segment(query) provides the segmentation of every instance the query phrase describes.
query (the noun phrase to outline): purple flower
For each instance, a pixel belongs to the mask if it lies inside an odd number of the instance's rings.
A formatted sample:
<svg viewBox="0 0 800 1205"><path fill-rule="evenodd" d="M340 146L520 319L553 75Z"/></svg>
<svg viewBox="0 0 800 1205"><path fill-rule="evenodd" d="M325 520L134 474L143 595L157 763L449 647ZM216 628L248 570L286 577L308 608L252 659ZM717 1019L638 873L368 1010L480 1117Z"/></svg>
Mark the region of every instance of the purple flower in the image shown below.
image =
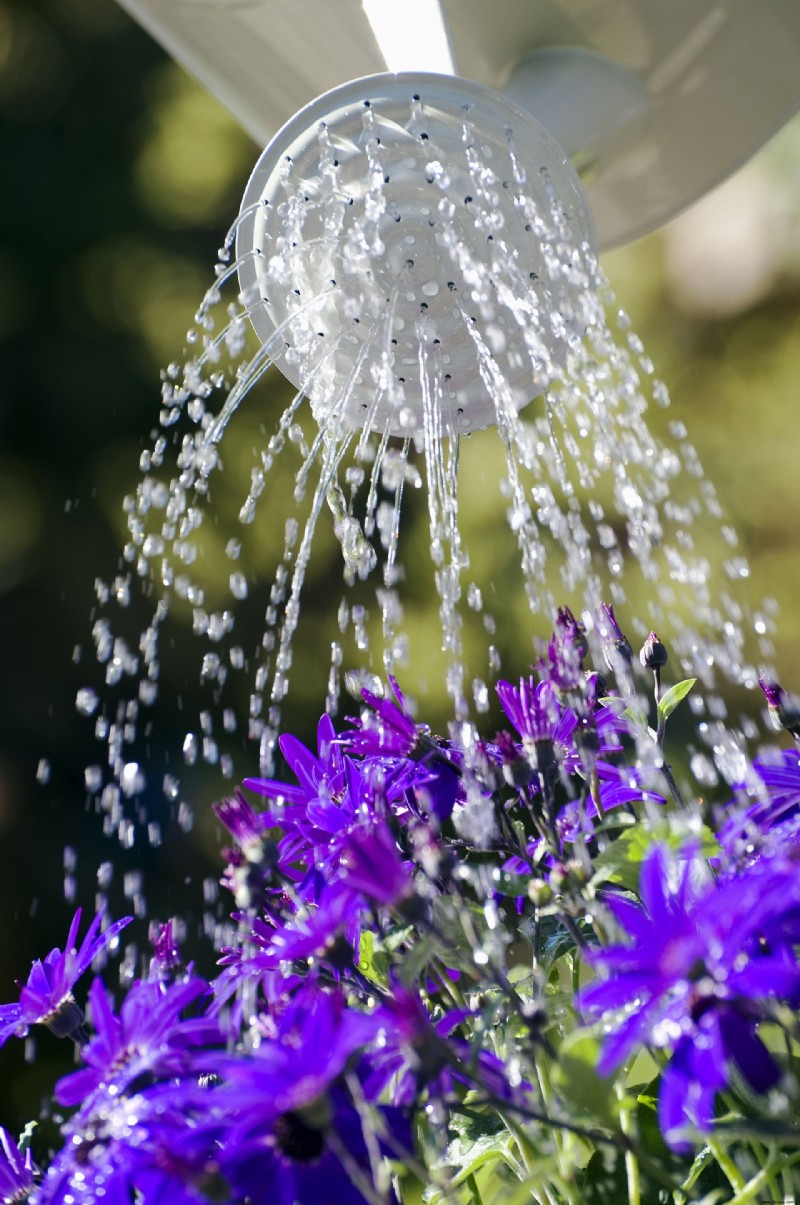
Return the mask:
<svg viewBox="0 0 800 1205"><path fill-rule="evenodd" d="M328 716L320 720L320 747L327 761L318 760L298 743L281 737L281 745L303 786L291 789L295 801L272 813L262 813L263 822L283 830L275 855L276 869L286 878L295 882L294 893L305 899L315 899L324 884L333 880L339 872L341 852L352 828L374 817L387 815L390 809L404 822L419 812L412 789L427 791L431 775L426 768L405 758L370 758L359 762L345 755L341 746L333 744L333 728ZM250 881L249 862L241 865L230 859L230 868L225 881L240 897L243 880ZM276 793L281 785L269 780L247 779L246 785L269 794Z"/></svg>
<svg viewBox="0 0 800 1205"><path fill-rule="evenodd" d="M381 698L367 689L362 689L362 697L371 709L358 720L352 719L355 730L344 734L341 740L351 753L380 760L399 759L418 764L421 770L412 774L409 784L426 810L442 822L451 815L460 788L460 769L455 751L446 743L435 740L427 725L415 724L406 700L395 679L390 674L388 680L396 700Z"/></svg>
<svg viewBox="0 0 800 1205"><path fill-rule="evenodd" d="M320 1205L320 1201L336 1205L372 1205L377 1200L386 1205L396 1205L397 1198L392 1188L379 1194L372 1177L372 1164L365 1134L370 1133L374 1148L383 1157L407 1158L412 1149L411 1131L405 1113L389 1106L378 1106L375 1111L380 1119L379 1137L372 1133L373 1119L362 1118L341 1089L334 1089L323 1099L296 1110L289 1110L267 1121L262 1112L260 1127L245 1138L234 1131L219 1157L220 1168L233 1189L235 1201L245 1200L251 1205Z"/></svg>
<svg viewBox="0 0 800 1205"><path fill-rule="evenodd" d="M285 885L282 880L297 877L295 865L298 859L299 850L296 842L290 839L279 844L267 834L267 825L277 824L287 819L284 811L277 817L269 813L257 813L239 790L234 796L212 805L216 816L234 837L235 847L225 847L222 852L227 865L221 881L234 897L238 908L247 910L260 904L266 906L272 896L281 894ZM303 814L302 806L293 810Z"/></svg>
<svg viewBox="0 0 800 1205"><path fill-rule="evenodd" d="M352 965L359 934L359 917L364 902L350 883L335 883L323 892L317 904L308 904L289 918L285 924L268 924L258 917L254 921L249 937L256 951L246 958L248 975L281 969L282 964L315 958L325 960L332 965ZM243 966L242 960L237 959L237 965Z"/></svg>
<svg viewBox="0 0 800 1205"><path fill-rule="evenodd" d="M464 1021L477 1022L477 1016L466 1009L451 1010L434 1022L418 991L395 981L390 994L383 1001L380 1013L386 1027L381 1043L368 1057L373 1072L367 1082L368 1094L377 1096L388 1089L394 1105L412 1107L424 1091L431 1098L442 1100L460 1099L463 1086L481 1090L500 1100L513 1100L516 1094L510 1085L502 1060L489 1050L476 1050L470 1042L454 1033ZM530 1090L530 1084L523 1083L518 1087L521 1097Z"/></svg>
<svg viewBox="0 0 800 1205"><path fill-rule="evenodd" d="M582 663L588 651L588 645L584 629L567 607L562 607L558 610L553 633L548 643L545 655L537 659L536 668L541 679L549 682L556 690L570 693L583 684L584 678Z"/></svg>
<svg viewBox="0 0 800 1205"><path fill-rule="evenodd" d="M82 1110L64 1126L65 1144L51 1164L33 1199L39 1205L129 1205L134 1200L146 1201L150 1205L206 1205L210 1199L228 1200L227 1185L220 1179L213 1138L218 1136L209 1126L200 1126L191 1111L190 1103L175 1086L156 1086L144 1092L119 1096L108 1093L88 1124Z"/></svg>
<svg viewBox="0 0 800 1205"><path fill-rule="evenodd" d="M584 772L584 766L575 739L576 733L583 739L589 730L594 736L595 755L619 751L621 747L617 733L627 731L627 724L608 707L596 706L580 723L574 710L561 706L550 682L536 682L533 677L520 679L519 688L502 679L496 687L503 709L521 737L523 750L534 768L551 753L566 776ZM600 774L602 763L596 759L596 766Z"/></svg>
<svg viewBox="0 0 800 1205"><path fill-rule="evenodd" d="M225 1119L226 1131L219 1147L218 1162L237 1200L246 1198L256 1205L316 1205L322 1201L361 1205L368 1199L352 1178L353 1169L374 1192L362 1121L342 1083L342 1073L379 1034L381 1019L346 1008L342 996L308 988L300 992L281 1018L274 1039L261 1044L251 1055L219 1056L216 1066L223 1082L208 1095L207 1108ZM383 1131L393 1137L391 1152L399 1157L410 1148L410 1128L400 1112L383 1106L376 1108Z"/></svg>
<svg viewBox="0 0 800 1205"><path fill-rule="evenodd" d="M263 855L263 849L266 827L263 814L257 813L238 790L235 796L221 801L212 805L213 810L220 821L230 832L237 846L248 860L255 861L260 860ZM262 783L270 780L253 780L247 779L245 785L255 781Z"/></svg>
<svg viewBox="0 0 800 1205"><path fill-rule="evenodd" d="M414 895L413 881L407 865L402 861L394 839L386 824L377 824L372 826L359 828L351 834L343 851L342 864L345 870L348 886L353 890L361 892L367 899L390 908L396 908L407 903Z"/></svg>
<svg viewBox="0 0 800 1205"><path fill-rule="evenodd" d="M144 1075L176 1077L189 1072L186 1052L219 1041L221 1037L218 1023L206 1017L181 1018L181 1014L209 993L208 985L200 978L164 987L151 981L136 981L128 991L118 1015L114 1013L110 999L100 981L96 980L89 991L93 1037L81 1050L85 1067L61 1079L56 1086L56 1099L63 1105L71 1106L88 1100L85 1108L92 1108L92 1094L99 1089L103 1098L113 1084L113 1096L127 1089Z"/></svg>
<svg viewBox="0 0 800 1205"><path fill-rule="evenodd" d="M778 1080L779 1070L755 1031L772 999L800 1000L800 971L792 947L797 940L800 885L795 866L785 861L757 864L740 875L719 881L709 880L706 864L687 853L678 861L664 847L656 846L642 864L640 891L642 908L622 897L607 897L607 905L631 943L609 946L585 956L606 977L581 991L578 1004L590 1017L604 1018L605 1038L597 1071L608 1075L641 1045L674 1048L674 1057L664 1072L659 1107L664 1139L678 1150L686 1147L680 1133L689 1123L704 1131L712 1124L714 1095L726 1082L734 1065L756 1092L763 1092Z"/></svg>
<svg viewBox="0 0 800 1205"><path fill-rule="evenodd" d="M244 785L257 793L292 804L307 805L312 799L334 799L343 787L344 763L343 753L330 717L325 713L320 719L317 732L318 744L318 757L296 738L288 733L279 738L279 747L290 768L297 778L297 785L286 784L273 779L249 778L244 780ZM280 823L282 813L278 812L272 822Z"/></svg>
<svg viewBox="0 0 800 1205"><path fill-rule="evenodd" d="M156 924L151 930L151 941L153 948L153 956L150 962L149 975L150 980L166 984L171 981L185 970L178 942L174 933L173 922L170 918L165 924Z"/></svg>
<svg viewBox="0 0 800 1205"><path fill-rule="evenodd" d="M406 700L395 679L390 675L388 679L396 700L381 698L366 688L362 689L362 697L371 710L360 720L349 721L356 725L356 731L346 734L347 747L354 753L373 756L386 755L415 758L429 751L430 747L437 748L426 726L416 724L411 714Z"/></svg>
<svg viewBox="0 0 800 1205"><path fill-rule="evenodd" d="M719 840L729 856L737 860L766 852L768 845L779 846L782 838L787 849L796 842L797 822L800 812L800 753L795 750L784 750L775 756L754 759L753 768L764 787L755 802L729 815L720 831ZM735 784L736 791L754 793L752 780Z"/></svg>
<svg viewBox="0 0 800 1205"><path fill-rule="evenodd" d="M274 1038L259 1045L250 1057L219 1052L212 1063L224 1082L214 1093L214 1105L229 1107L237 1113L237 1130L261 1129L264 1120L288 1111L302 1109L322 1097L341 1074L353 1056L371 1042L380 1030L378 1018L346 1007L344 996L338 991L327 991L309 983L298 991L281 1016Z"/></svg>
<svg viewBox="0 0 800 1205"><path fill-rule="evenodd" d="M76 943L81 916L80 907L74 915L67 938L65 951L54 948L43 961L37 960L33 963L26 985L21 986L19 1002L0 1006L0 1046L11 1036L25 1037L32 1024L43 1024L59 1037L72 1036L77 1042L83 1038L83 1012L74 1000L72 989L77 981L97 957L112 944L121 930L131 922L131 917L121 918L98 936L102 914L96 915L78 949Z"/></svg>
<svg viewBox="0 0 800 1205"><path fill-rule="evenodd" d="M562 712L551 685L546 682L536 683L535 678L521 679L518 688L504 680L497 683L496 689L503 709L521 737L525 752L530 755L537 745L555 742L559 723L562 718Z"/></svg>
<svg viewBox="0 0 800 1205"><path fill-rule="evenodd" d="M34 1188L34 1168L31 1151L29 1146L23 1154L7 1130L0 1126L0 1201L7 1205L17 1201L25 1201Z"/></svg>

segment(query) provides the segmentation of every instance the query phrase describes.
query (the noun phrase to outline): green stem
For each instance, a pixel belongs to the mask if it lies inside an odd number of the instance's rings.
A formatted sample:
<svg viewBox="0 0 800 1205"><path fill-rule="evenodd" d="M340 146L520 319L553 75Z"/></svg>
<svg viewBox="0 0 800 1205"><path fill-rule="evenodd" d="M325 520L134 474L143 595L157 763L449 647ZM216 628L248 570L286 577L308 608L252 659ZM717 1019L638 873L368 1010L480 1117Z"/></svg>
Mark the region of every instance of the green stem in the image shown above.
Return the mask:
<svg viewBox="0 0 800 1205"><path fill-rule="evenodd" d="M467 1177L466 1183L470 1193L471 1205L483 1205L482 1199L474 1173Z"/></svg>
<svg viewBox="0 0 800 1205"><path fill-rule="evenodd" d="M459 988L450 980L442 966L438 962L434 968L437 979L437 985L442 995L447 995L457 1008L465 1008L465 1001Z"/></svg>
<svg viewBox="0 0 800 1205"><path fill-rule="evenodd" d="M602 805L601 799L598 773L596 768L596 764L593 757L589 777L589 786L590 794L595 806L599 820L601 824L605 821L606 815Z"/></svg>
<svg viewBox="0 0 800 1205"><path fill-rule="evenodd" d="M641 1190L639 1166L634 1144L636 1138L634 1114L634 1102L625 1103L626 1095L624 1085L617 1082L615 1090L620 1102L619 1120L622 1132L631 1144L626 1147L624 1157L628 1194L628 1205L641 1205Z"/></svg>
<svg viewBox="0 0 800 1205"><path fill-rule="evenodd" d="M535 1149L528 1139L523 1128L504 1113L498 1112L509 1133L514 1139L526 1172L531 1175L534 1170L536 1155Z"/></svg>
<svg viewBox="0 0 800 1205"><path fill-rule="evenodd" d="M661 696L661 684L660 669L653 670L654 678L654 698L656 706L657 724L655 735L655 743L661 756L661 772L666 781L673 799L680 808L685 808L686 804L670 768L665 759L663 747L666 726L666 722L658 709Z"/></svg>
<svg viewBox="0 0 800 1205"><path fill-rule="evenodd" d="M715 1160L723 1172L736 1193L741 1193L745 1187L745 1180L729 1153L716 1139L710 1137L706 1142Z"/></svg>
<svg viewBox="0 0 800 1205"><path fill-rule="evenodd" d="M683 1201L687 1199L686 1194L692 1189L702 1173L712 1160L712 1155L710 1150L706 1146L695 1159L689 1173L680 1186L679 1190ZM677 1205L681 1205L680 1201Z"/></svg>
<svg viewBox="0 0 800 1205"><path fill-rule="evenodd" d="M788 1159L780 1157L779 1152L766 1165L731 1198L729 1205L750 1205L758 1200L762 1192L779 1174L783 1174L788 1168L800 1162L800 1151Z"/></svg>
<svg viewBox="0 0 800 1205"><path fill-rule="evenodd" d="M581 955L579 947L572 952L571 961L571 978L573 997L577 996L580 988L580 979Z"/></svg>

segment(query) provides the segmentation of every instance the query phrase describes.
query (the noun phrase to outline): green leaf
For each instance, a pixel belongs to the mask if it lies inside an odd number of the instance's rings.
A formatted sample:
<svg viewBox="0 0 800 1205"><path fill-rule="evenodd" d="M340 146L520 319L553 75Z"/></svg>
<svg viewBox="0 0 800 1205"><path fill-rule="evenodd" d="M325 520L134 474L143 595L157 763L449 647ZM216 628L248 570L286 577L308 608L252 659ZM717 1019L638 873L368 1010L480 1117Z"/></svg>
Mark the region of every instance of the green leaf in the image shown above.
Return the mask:
<svg viewBox="0 0 800 1205"><path fill-rule="evenodd" d="M445 1160L446 1165L452 1170L454 1187L460 1185L482 1168L501 1160L508 1160L510 1141L507 1129L502 1120L493 1109L471 1109L467 1111L453 1111L449 1125L455 1136L448 1144Z"/></svg>
<svg viewBox="0 0 800 1205"><path fill-rule="evenodd" d="M602 1124L613 1124L616 1117L616 1102L613 1090L613 1079L599 1076L596 1070L600 1049L600 1041L584 1031L575 1031L567 1036L558 1051L558 1060L552 1070L553 1081L561 1093L580 1113L589 1114Z"/></svg>
<svg viewBox="0 0 800 1205"><path fill-rule="evenodd" d="M434 933L441 939L438 943L448 966L476 973L475 953L481 946L488 933L488 925L482 908L474 904L458 901L451 897L439 896L432 902L432 914Z"/></svg>
<svg viewBox="0 0 800 1205"><path fill-rule="evenodd" d="M665 721L675 709L682 699L686 697L696 683L697 678L690 678L677 683L667 690L658 703L658 712L661 722Z"/></svg>
<svg viewBox="0 0 800 1205"><path fill-rule="evenodd" d="M426 971L433 959L444 954L442 943L429 934L423 934L413 945L411 949L405 956L399 966L399 975L402 982L408 985L413 984L420 974Z"/></svg>
<svg viewBox="0 0 800 1205"><path fill-rule="evenodd" d="M652 830L647 830L641 825L624 832L595 857L593 865L595 882L609 880L618 883L630 891L634 892L638 891L641 864L651 846L656 838Z"/></svg>
<svg viewBox="0 0 800 1205"><path fill-rule="evenodd" d="M452 1186L457 1187L483 1167L500 1159L507 1160L510 1144L508 1138L500 1135L484 1136L470 1146L465 1154L459 1138L448 1147L447 1158L450 1166L459 1168L452 1177Z"/></svg>
<svg viewBox="0 0 800 1205"><path fill-rule="evenodd" d="M661 1078L660 1074L636 1094L636 1090L632 1089L637 1099L636 1117L639 1142L645 1152L660 1160L671 1158L671 1153L665 1143L659 1126L657 1109Z"/></svg>
<svg viewBox="0 0 800 1205"><path fill-rule="evenodd" d="M640 824L626 830L604 850L594 858L594 884L607 880L615 882L633 892L638 892L641 864L654 843L664 844L677 853L688 841L699 842L699 855L704 858L710 858L718 855L720 851L716 838L708 827L703 826L698 834L690 834L665 820L651 828Z"/></svg>
<svg viewBox="0 0 800 1205"><path fill-rule="evenodd" d="M387 986L390 962L387 953L376 939L376 935L371 931L362 929L359 945L359 970L371 981L381 986Z"/></svg>
<svg viewBox="0 0 800 1205"><path fill-rule="evenodd" d="M500 871L492 880L492 889L503 896L516 898L520 897L527 898L529 878L510 874Z"/></svg>
<svg viewBox="0 0 800 1205"><path fill-rule="evenodd" d="M572 934L563 924L558 915L550 914L538 918L538 947L539 963L543 970L547 970L560 958L576 948L576 941ZM537 939L536 930L537 920L530 915L521 922L517 931L533 945ZM596 944L597 939L592 926L583 921L577 921L576 927L589 944Z"/></svg>
<svg viewBox="0 0 800 1205"><path fill-rule="evenodd" d="M544 1200L564 1199L553 1190L559 1178L559 1165L556 1157L542 1153L536 1159L535 1169L522 1180L493 1185L491 1182L483 1191L484 1205L521 1205L531 1205L532 1200L543 1200L543 1193L536 1190L544 1190Z"/></svg>
<svg viewBox="0 0 800 1205"><path fill-rule="evenodd" d="M601 1150L597 1150L591 1157L584 1171L581 1198L585 1205L618 1205L628 1199L627 1182L623 1153L611 1147L604 1146Z"/></svg>
<svg viewBox="0 0 800 1205"><path fill-rule="evenodd" d="M408 940L413 939L414 931L414 926L410 924L395 927L385 932L382 939L385 948L390 954L396 951Z"/></svg>
<svg viewBox="0 0 800 1205"><path fill-rule="evenodd" d="M621 716L627 719L637 728L643 731L649 731L648 717L637 707L618 696L607 696L599 699L599 703Z"/></svg>

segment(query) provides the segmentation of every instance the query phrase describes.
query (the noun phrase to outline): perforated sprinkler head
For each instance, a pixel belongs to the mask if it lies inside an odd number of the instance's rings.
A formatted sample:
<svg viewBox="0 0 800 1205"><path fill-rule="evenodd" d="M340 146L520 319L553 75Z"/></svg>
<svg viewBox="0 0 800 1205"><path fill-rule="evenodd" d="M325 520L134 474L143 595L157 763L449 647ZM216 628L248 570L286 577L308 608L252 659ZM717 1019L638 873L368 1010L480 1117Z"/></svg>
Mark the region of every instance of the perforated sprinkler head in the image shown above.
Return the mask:
<svg viewBox="0 0 800 1205"><path fill-rule="evenodd" d="M256 332L283 373L309 396L318 423L341 431L366 427L402 437L417 434L433 421L442 434L470 431L509 420L548 384L586 328L589 295L594 283L594 231L579 177L559 145L537 121L504 96L478 84L450 76L407 74L370 76L328 92L294 116L275 137L257 163L243 198L236 247L243 301Z"/></svg>

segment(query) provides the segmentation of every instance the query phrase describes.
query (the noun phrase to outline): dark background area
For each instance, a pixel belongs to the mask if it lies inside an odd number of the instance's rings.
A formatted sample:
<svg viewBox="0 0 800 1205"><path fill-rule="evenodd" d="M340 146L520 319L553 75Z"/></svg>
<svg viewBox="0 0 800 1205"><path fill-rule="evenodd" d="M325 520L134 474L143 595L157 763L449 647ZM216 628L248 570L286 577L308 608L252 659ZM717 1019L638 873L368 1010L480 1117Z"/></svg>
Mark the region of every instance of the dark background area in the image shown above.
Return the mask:
<svg viewBox="0 0 800 1205"><path fill-rule="evenodd" d="M155 789L152 804L164 830L163 844L123 850L106 838L84 783L84 768L99 758L90 723L75 712L75 692L85 684L96 576L113 577L122 545L121 498L137 481L139 455L158 416L160 371L181 349L257 150L212 99L205 95L109 0L0 0L0 789L0 1001L16 999L15 978L25 978L31 960L64 941L75 898L92 915L100 863L113 862L112 912L139 898L131 874L142 872L149 918L183 915L195 940L218 868L208 792L198 788L195 826L184 833ZM795 540L800 493L795 415L800 357L800 141L796 124L771 146L725 201L712 198L703 236L702 215L609 257L606 267L673 396L672 416L684 419L750 557L758 595L773 594L782 604L777 656L787 686L800 688L800 563ZM21 1042L3 1049L2 1123L18 1129L53 1083L48 1060L26 1065ZM173 700L190 707L198 687L196 662L178 657L149 750L156 765L168 764L187 727ZM333 552L324 547L307 604L312 617L329 606ZM290 717L295 730L308 739L323 700L301 685ZM732 258L720 242L723 211L741 224L729 235L741 252L738 277L713 277ZM46 1034L37 1040L40 1052L68 1067L72 1056ZM506 628L514 632L520 612L509 577ZM436 606L419 601L419 627L436 629ZM134 930L131 969L145 947L146 921ZM490 531L497 511L471 517L477 531ZM303 654L309 664L318 653L312 640Z"/></svg>

